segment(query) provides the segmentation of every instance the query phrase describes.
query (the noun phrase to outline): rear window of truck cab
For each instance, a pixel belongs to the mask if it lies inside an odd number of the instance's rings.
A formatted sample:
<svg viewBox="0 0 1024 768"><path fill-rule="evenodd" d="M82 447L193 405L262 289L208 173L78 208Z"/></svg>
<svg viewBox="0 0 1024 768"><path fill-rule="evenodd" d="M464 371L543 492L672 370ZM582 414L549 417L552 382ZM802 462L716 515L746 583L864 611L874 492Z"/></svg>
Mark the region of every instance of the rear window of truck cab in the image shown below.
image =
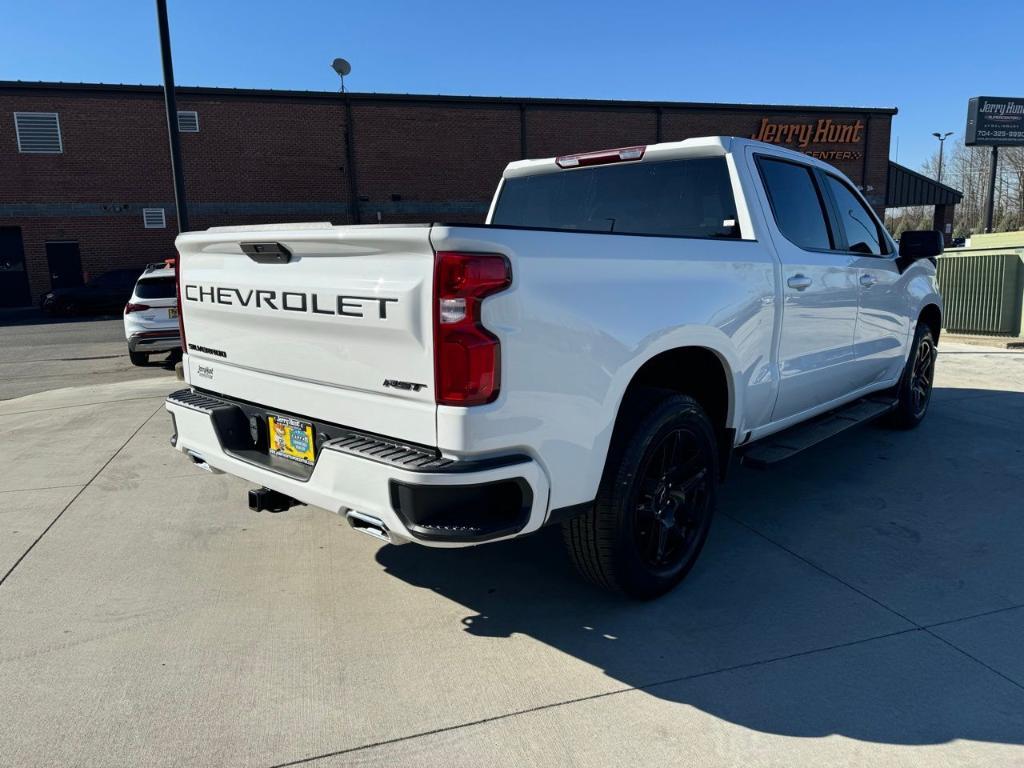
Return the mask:
<svg viewBox="0 0 1024 768"><path fill-rule="evenodd" d="M705 238L740 238L736 207L725 157L710 157L662 161L637 162L571 169L505 179L490 223L497 225L576 231Z"/></svg>

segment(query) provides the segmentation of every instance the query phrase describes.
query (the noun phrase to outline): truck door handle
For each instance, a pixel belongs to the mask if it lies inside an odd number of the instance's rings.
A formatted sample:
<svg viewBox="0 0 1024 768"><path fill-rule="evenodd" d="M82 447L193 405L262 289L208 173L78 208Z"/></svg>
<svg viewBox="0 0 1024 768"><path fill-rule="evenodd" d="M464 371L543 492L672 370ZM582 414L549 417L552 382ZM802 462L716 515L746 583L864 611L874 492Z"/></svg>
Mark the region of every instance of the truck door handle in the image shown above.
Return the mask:
<svg viewBox="0 0 1024 768"><path fill-rule="evenodd" d="M869 288L877 282L877 278L869 274L864 274L860 277L859 281L862 287Z"/></svg>
<svg viewBox="0 0 1024 768"><path fill-rule="evenodd" d="M787 284L789 287L802 292L812 284L812 279L802 274L796 274L787 279Z"/></svg>

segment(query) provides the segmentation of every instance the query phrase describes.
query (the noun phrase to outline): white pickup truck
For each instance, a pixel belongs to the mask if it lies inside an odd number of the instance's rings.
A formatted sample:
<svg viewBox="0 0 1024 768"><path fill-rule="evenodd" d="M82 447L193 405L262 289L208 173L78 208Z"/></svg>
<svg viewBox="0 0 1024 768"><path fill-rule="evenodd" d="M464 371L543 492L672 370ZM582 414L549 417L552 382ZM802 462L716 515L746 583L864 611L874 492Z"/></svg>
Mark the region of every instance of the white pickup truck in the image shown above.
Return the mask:
<svg viewBox="0 0 1024 768"><path fill-rule="evenodd" d="M352 526L386 541L443 547L471 545L525 535L551 523L562 524L570 555L585 577L636 598L652 598L672 588L692 568L708 533L719 482L734 451L753 462L769 463L867 418L885 414L898 427L916 426L928 408L942 310L933 261L943 248L939 232L906 233L897 246L851 182L831 166L804 155L742 138L714 137L509 163L483 225L280 225L210 229L177 238L180 314L187 388L166 399L176 429L171 443L204 469L227 472L253 482L250 507L278 511L303 502L346 515Z"/></svg>

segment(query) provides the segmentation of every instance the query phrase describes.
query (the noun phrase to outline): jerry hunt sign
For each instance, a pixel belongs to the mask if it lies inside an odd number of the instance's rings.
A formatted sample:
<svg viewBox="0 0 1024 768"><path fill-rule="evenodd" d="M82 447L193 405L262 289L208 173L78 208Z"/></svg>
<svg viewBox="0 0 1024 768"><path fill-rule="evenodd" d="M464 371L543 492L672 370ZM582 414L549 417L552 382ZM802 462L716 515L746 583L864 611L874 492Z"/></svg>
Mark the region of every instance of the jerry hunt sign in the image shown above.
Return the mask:
<svg viewBox="0 0 1024 768"><path fill-rule="evenodd" d="M982 96L969 99L965 146L1024 146L1024 98L993 97Z"/></svg>
<svg viewBox="0 0 1024 768"><path fill-rule="evenodd" d="M864 125L862 121L842 122L824 118L812 122L792 123L777 123L763 117L757 130L750 138L768 143L793 146L816 158L829 161L843 161L858 160L863 157L863 152L855 150L811 149L813 145L860 144L864 139Z"/></svg>

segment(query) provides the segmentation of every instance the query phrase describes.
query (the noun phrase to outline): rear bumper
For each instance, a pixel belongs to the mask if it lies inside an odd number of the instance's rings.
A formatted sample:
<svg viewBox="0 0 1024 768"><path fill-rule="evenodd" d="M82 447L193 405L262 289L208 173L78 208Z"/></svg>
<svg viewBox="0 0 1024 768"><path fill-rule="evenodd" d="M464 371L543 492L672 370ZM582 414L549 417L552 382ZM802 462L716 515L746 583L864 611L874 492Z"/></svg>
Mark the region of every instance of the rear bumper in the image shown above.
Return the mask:
<svg viewBox="0 0 1024 768"><path fill-rule="evenodd" d="M133 333L128 338L128 347L131 352L153 352L166 351L181 348L181 341L178 329L173 331L148 331Z"/></svg>
<svg viewBox="0 0 1024 768"><path fill-rule="evenodd" d="M269 457L259 449L259 429L268 411L256 405L193 390L183 390L170 395L165 403L175 422L174 447L210 469L235 475L305 503L343 514L353 511L378 519L391 537L439 547L463 546L514 537L534 531L543 524L547 513L549 482L540 465L526 455L509 455L470 461L449 459L426 447L406 444L334 425L314 421L318 449L315 464L309 467ZM258 438L254 441L250 428L252 422Z"/></svg>

